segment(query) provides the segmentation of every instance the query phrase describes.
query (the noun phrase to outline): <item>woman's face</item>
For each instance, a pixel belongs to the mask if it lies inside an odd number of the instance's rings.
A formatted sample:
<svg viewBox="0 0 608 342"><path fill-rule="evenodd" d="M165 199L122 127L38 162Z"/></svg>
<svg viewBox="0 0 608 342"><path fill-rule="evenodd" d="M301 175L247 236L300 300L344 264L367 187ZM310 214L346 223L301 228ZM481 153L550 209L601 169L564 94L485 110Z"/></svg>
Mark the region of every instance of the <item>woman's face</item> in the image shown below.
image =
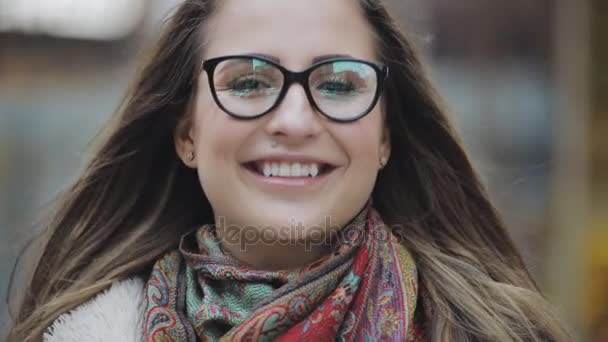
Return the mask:
<svg viewBox="0 0 608 342"><path fill-rule="evenodd" d="M389 147L385 140L383 117L379 104L366 116L352 123L332 122L314 111L301 85L292 85L280 105L269 113L257 119L243 121L231 117L219 108L212 98L207 74L203 72L199 77L194 106L192 124L177 142L177 149L184 162L197 170L201 185L213 208L217 224L280 230L283 238L287 237L285 228L298 229L305 236L312 233L312 229L324 229L343 226L363 207L370 196L380 167L380 158L388 159ZM301 71L323 56L344 55L377 62L374 40L371 29L355 0L316 0L296 1L274 0L224 0L205 26L204 59L236 54L261 54L271 56L291 71ZM246 162L277 162L279 168L291 167L299 161L300 169L314 161L332 165L331 171L312 177L267 177L250 169ZM187 155L192 150L195 154L194 161L189 161Z"/></svg>

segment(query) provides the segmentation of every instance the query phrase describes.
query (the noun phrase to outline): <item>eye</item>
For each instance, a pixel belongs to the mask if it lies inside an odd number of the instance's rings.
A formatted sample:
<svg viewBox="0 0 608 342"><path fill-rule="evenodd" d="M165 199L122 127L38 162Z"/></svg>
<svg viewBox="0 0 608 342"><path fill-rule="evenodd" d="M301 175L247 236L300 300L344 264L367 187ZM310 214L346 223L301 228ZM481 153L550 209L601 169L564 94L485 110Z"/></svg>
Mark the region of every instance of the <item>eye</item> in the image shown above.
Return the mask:
<svg viewBox="0 0 608 342"><path fill-rule="evenodd" d="M251 78L241 78L233 81L229 86L233 91L247 91L255 89L258 89L262 87L266 87L270 86L266 84L257 79Z"/></svg>
<svg viewBox="0 0 608 342"><path fill-rule="evenodd" d="M334 99L341 98L345 99L347 97L356 96L359 92L358 86L349 80L339 77L333 76L335 77L330 77L324 80L321 80L315 88L316 91L319 95L329 99Z"/></svg>
<svg viewBox="0 0 608 342"><path fill-rule="evenodd" d="M258 95L265 95L273 91L273 86L269 83L258 77L254 76L244 76L235 79L229 83L224 90L230 91L231 95L242 97L250 97Z"/></svg>
<svg viewBox="0 0 608 342"><path fill-rule="evenodd" d="M329 81L326 81L317 86L317 90L324 93L337 94L342 94L349 93L355 91L354 85L350 82L338 80Z"/></svg>

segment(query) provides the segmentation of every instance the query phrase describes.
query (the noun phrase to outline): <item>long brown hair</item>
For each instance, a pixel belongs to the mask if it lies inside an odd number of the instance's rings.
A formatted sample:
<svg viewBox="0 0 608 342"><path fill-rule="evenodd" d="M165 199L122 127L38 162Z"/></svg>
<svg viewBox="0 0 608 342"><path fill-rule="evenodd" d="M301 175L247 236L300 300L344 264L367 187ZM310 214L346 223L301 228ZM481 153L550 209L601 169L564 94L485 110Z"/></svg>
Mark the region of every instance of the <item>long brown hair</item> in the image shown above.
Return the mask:
<svg viewBox="0 0 608 342"><path fill-rule="evenodd" d="M377 209L400 237L416 259L422 296L419 312L428 340L471 341L561 341L570 339L537 289L475 173L428 80L413 48L379 0L361 0L361 7L378 39L378 56L389 67L390 73L383 99L391 141L391 159L379 176L372 195ZM58 200L58 209L49 222L48 239L35 269L9 337L10 341L39 341L44 331L56 318L90 299L115 281L138 275L145 277L156 259L177 246L179 237L193 227L213 220L211 208L193 171L183 166L174 149L173 135L179 125L188 120L189 108L195 89L204 24L213 11L211 0L185 0L168 21L156 48L117 114L107 126L105 136L83 174Z"/></svg>

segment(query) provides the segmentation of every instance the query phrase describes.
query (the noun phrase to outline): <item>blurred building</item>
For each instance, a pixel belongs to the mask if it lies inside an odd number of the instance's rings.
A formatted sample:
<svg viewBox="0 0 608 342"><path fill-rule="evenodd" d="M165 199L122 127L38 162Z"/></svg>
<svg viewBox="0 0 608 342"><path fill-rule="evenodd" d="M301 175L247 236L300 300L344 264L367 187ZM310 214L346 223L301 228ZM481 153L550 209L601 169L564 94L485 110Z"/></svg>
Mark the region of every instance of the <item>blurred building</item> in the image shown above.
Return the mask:
<svg viewBox="0 0 608 342"><path fill-rule="evenodd" d="M608 31L608 3L603 0L499 0L493 1L391 0L393 9L425 56L435 84L444 96L467 147L524 256L527 264L551 300L559 306L577 331L587 335L608 311L608 156L604 137L608 132L608 74L605 38ZM7 281L15 256L31 234L37 218L46 205L80 170L87 145L118 105L137 67L138 58L158 32L160 21L178 1L104 0L80 2L64 0L0 0L0 294L4 298Z"/></svg>

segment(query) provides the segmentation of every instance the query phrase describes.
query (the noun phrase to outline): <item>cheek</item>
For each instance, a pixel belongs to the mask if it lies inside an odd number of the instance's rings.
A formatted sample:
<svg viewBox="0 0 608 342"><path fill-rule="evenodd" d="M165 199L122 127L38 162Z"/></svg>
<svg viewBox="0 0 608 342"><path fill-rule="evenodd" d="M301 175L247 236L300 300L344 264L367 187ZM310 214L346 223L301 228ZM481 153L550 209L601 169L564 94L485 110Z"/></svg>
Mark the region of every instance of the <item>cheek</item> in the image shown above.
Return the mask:
<svg viewBox="0 0 608 342"><path fill-rule="evenodd" d="M370 113L370 115L355 123L351 126L347 126L340 130L340 140L352 163L359 167L366 168L375 168L376 164L375 162L378 161L381 137L381 121L380 113Z"/></svg>
<svg viewBox="0 0 608 342"><path fill-rule="evenodd" d="M197 151L197 156L199 163L199 167L208 167L221 161L233 157L240 140L240 136L243 135L243 130L237 122L233 120L216 106L211 96L200 96L197 102L194 115L195 121L195 133L194 138Z"/></svg>
<svg viewBox="0 0 608 342"><path fill-rule="evenodd" d="M200 184L205 194L215 211L223 212L222 208L226 207L231 201L231 194L236 193L236 189L232 188L235 182L238 151L249 134L246 126L238 121L233 120L213 103L211 99L201 96L195 108L194 117L195 132L194 136L197 158L197 171Z"/></svg>
<svg viewBox="0 0 608 342"><path fill-rule="evenodd" d="M344 213L344 217L351 217L352 213L362 206L369 198L373 190L378 175L381 123L379 112L376 119L374 116L366 117L350 125L338 126L333 127L334 131L334 139L341 147L348 160L348 164L344 174L341 175L335 186L339 191L334 192L336 206L336 210Z"/></svg>
<svg viewBox="0 0 608 342"><path fill-rule="evenodd" d="M227 194L233 192L230 187L234 182L229 180L236 178L238 150L246 139L248 133L240 122L233 120L216 106L202 98L195 113L195 141L197 153L197 170L199 181L203 190L214 209L222 207L222 203L230 202Z"/></svg>

